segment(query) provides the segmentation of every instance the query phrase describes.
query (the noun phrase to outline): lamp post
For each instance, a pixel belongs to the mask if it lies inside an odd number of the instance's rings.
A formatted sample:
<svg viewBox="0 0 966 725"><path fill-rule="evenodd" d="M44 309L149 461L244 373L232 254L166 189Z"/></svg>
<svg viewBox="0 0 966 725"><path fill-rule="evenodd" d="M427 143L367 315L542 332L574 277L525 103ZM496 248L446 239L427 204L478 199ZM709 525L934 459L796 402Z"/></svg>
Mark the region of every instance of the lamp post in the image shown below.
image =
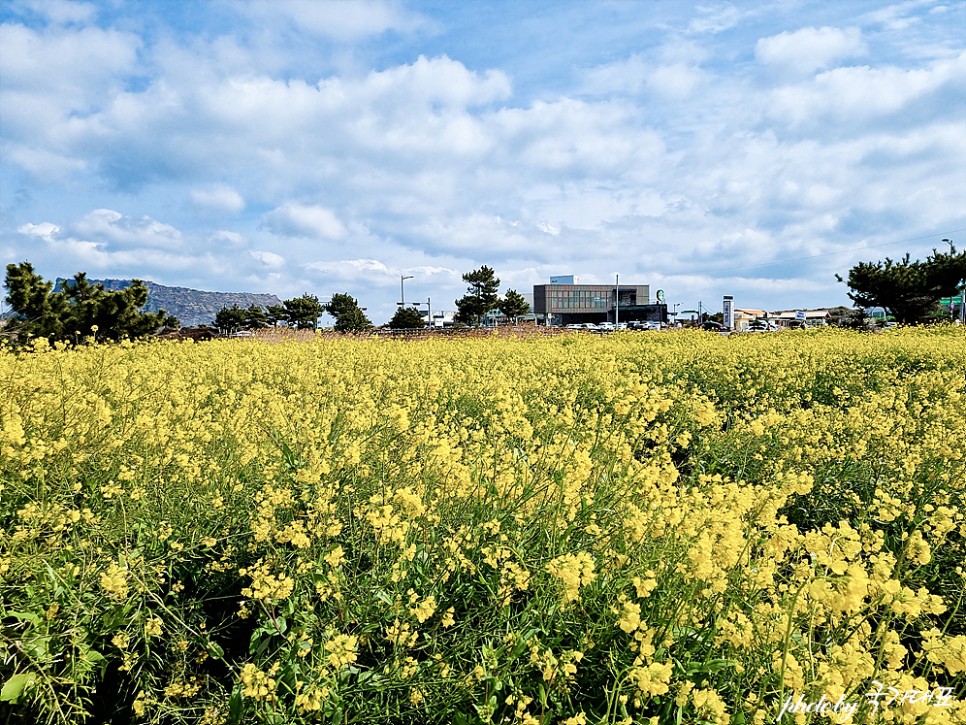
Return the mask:
<svg viewBox="0 0 966 725"><path fill-rule="evenodd" d="M407 279L413 279L413 275L400 275L400 288L401 290L399 306L405 306L404 287L404 281Z"/></svg>

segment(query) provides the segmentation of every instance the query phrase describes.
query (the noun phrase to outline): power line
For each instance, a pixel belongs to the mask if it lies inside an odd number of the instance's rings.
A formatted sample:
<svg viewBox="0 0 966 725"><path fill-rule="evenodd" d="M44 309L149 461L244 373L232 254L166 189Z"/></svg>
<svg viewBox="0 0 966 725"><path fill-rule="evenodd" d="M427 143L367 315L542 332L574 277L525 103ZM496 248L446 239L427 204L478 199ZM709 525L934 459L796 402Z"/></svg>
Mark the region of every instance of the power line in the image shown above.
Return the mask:
<svg viewBox="0 0 966 725"><path fill-rule="evenodd" d="M713 273L745 270L777 265L792 262L803 261L823 257L859 251L898 244L902 244L936 238L937 234L932 234L921 236L888 242L838 250L834 251L799 257L782 259L750 265L726 268L718 268L694 271L689 274L708 274ZM949 237L953 234L964 232L966 227L945 232L942 236Z"/></svg>

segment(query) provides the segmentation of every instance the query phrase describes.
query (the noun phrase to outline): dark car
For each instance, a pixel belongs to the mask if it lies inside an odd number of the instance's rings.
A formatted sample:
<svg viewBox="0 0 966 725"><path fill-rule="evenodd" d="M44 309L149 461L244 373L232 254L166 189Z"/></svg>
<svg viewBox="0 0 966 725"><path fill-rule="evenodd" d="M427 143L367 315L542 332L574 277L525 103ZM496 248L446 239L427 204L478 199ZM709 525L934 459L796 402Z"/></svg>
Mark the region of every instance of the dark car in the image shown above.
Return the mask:
<svg viewBox="0 0 966 725"><path fill-rule="evenodd" d="M721 323L713 321L707 321L702 324L701 329L705 331L722 332L726 332L727 328Z"/></svg>

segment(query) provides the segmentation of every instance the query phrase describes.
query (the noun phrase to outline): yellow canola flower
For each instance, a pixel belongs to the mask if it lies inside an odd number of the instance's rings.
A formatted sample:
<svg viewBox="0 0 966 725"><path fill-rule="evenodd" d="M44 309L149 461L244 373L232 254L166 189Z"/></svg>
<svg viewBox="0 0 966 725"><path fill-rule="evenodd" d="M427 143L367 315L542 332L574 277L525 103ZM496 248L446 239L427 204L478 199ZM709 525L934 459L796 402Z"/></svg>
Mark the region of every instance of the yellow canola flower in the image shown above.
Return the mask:
<svg viewBox="0 0 966 725"><path fill-rule="evenodd" d="M666 694L669 690L669 683L673 670L673 663L655 663L642 667L637 667L631 670L629 678L636 688L640 695L652 697Z"/></svg>
<svg viewBox="0 0 966 725"><path fill-rule="evenodd" d="M354 663L357 659L358 637L351 635L339 634L331 638L324 643L323 647L326 653L326 657L329 664L335 669Z"/></svg>
<svg viewBox="0 0 966 725"><path fill-rule="evenodd" d="M100 585L112 600L122 601L127 598L129 589L128 580L128 572L126 568L115 563L111 563L105 571L100 574Z"/></svg>
<svg viewBox="0 0 966 725"><path fill-rule="evenodd" d="M556 557L546 565L546 570L561 582L564 606L579 598L581 588L590 584L596 578L594 558L587 552L575 553L569 553Z"/></svg>

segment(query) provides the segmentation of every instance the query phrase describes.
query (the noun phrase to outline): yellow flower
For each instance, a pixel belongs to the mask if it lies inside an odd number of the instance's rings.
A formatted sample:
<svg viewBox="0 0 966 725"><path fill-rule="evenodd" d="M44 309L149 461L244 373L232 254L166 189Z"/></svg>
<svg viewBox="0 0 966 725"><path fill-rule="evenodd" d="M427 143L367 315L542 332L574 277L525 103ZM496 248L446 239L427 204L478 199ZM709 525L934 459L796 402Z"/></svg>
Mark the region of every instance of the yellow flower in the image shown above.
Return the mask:
<svg viewBox="0 0 966 725"><path fill-rule="evenodd" d="M146 621L144 626L145 636L149 638L154 637L160 637L163 631L162 626L162 621L156 617L151 617Z"/></svg>
<svg viewBox="0 0 966 725"><path fill-rule="evenodd" d="M355 636L340 634L326 641L323 646L327 654L327 660L331 666L337 669L343 666L354 663L357 659L358 638Z"/></svg>
<svg viewBox="0 0 966 725"><path fill-rule="evenodd" d="M100 585L112 600L119 601L123 601L128 596L128 573L126 568L113 563L108 566L107 570L101 573L100 578Z"/></svg>
<svg viewBox="0 0 966 725"><path fill-rule="evenodd" d="M631 670L630 677L640 694L648 696L657 696L665 694L669 691L669 683L673 670L673 665L669 663L659 663L655 662L645 667L637 667Z"/></svg>

